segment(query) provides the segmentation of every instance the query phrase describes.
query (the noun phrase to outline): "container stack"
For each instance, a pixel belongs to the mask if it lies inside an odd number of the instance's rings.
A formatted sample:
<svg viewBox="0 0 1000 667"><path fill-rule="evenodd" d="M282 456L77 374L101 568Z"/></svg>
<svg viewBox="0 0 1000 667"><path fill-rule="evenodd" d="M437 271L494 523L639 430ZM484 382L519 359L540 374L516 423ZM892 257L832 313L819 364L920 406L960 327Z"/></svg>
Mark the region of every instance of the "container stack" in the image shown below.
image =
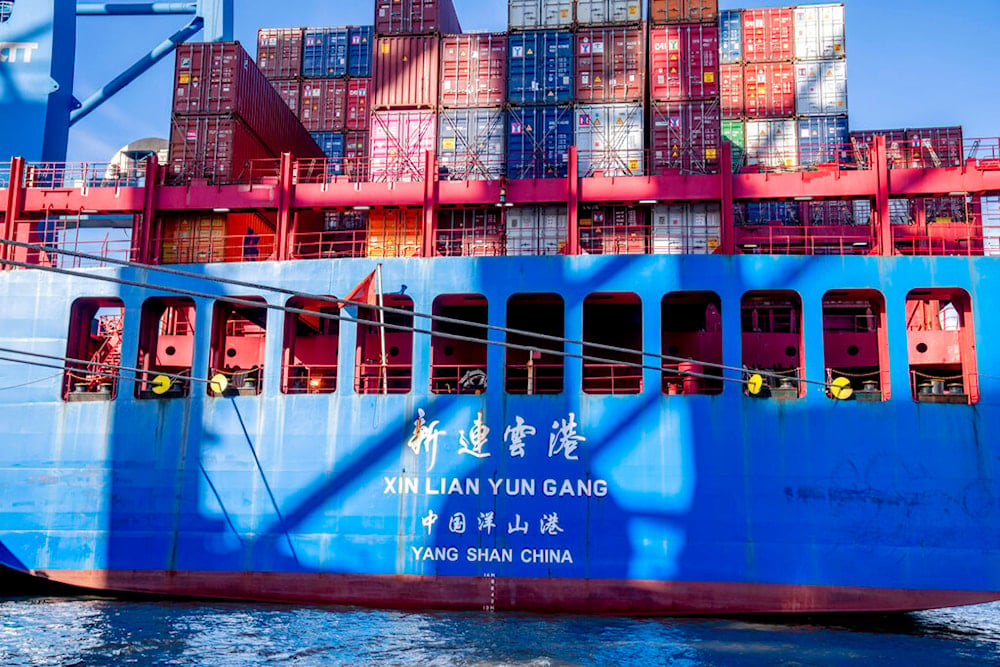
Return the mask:
<svg viewBox="0 0 1000 667"><path fill-rule="evenodd" d="M649 57L650 140L652 173L714 173L718 171L721 137L720 116L719 30L716 20L718 15L717 2L704 0L650 0Z"/></svg>
<svg viewBox="0 0 1000 667"><path fill-rule="evenodd" d="M795 91L800 165L811 165L844 163L849 160L849 141L847 91L846 36L845 10L843 4L796 6L793 16L795 43Z"/></svg>

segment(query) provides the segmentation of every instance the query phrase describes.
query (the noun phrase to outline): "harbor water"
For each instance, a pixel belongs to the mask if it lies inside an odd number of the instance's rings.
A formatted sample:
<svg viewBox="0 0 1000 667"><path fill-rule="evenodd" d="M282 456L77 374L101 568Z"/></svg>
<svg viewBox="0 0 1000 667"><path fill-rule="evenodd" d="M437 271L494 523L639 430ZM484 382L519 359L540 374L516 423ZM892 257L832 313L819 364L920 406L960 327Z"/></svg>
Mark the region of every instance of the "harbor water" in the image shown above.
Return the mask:
<svg viewBox="0 0 1000 667"><path fill-rule="evenodd" d="M713 618L632 618L481 613L412 612L196 601L124 600L90 597L21 597L0 599L0 664L7 665L442 665L519 665L543 667L569 665L670 665L679 667L709 665L972 665L1000 664L1000 603L963 608L894 615L717 619Z"/></svg>

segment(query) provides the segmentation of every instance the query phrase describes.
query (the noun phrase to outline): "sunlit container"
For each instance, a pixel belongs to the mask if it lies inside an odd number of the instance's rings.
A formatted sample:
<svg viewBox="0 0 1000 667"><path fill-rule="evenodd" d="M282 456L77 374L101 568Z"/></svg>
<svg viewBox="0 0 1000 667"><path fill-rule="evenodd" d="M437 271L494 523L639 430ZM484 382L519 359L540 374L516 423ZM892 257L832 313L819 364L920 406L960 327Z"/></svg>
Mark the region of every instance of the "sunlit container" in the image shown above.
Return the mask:
<svg viewBox="0 0 1000 667"><path fill-rule="evenodd" d="M444 208L439 211L437 224L435 250L439 256L501 256L505 254L502 214L501 209L494 207L488 208Z"/></svg>
<svg viewBox="0 0 1000 667"><path fill-rule="evenodd" d="M719 204L671 204L654 206L652 210L651 237L651 253L656 254L712 254L721 244L721 219Z"/></svg>
<svg viewBox="0 0 1000 667"><path fill-rule="evenodd" d="M438 140L438 169L440 180L499 180L504 176L505 156L506 112L496 109L456 109L443 111L439 115Z"/></svg>
<svg viewBox="0 0 1000 667"><path fill-rule="evenodd" d="M760 63L746 65L744 69L744 81L745 87L744 96L745 114L747 118L775 118L792 117L796 114L795 73L792 63Z"/></svg>
<svg viewBox="0 0 1000 667"><path fill-rule="evenodd" d="M574 38L570 31L540 31L510 34L508 40L508 101L514 104L558 104L572 101L575 93L574 72Z"/></svg>
<svg viewBox="0 0 1000 667"><path fill-rule="evenodd" d="M507 177L511 179L566 178L568 171L568 151L574 140L574 115L572 109L552 106L514 107L509 108L507 126Z"/></svg>
<svg viewBox="0 0 1000 667"><path fill-rule="evenodd" d="M961 165L964 159L963 140L963 131L961 126L945 127L911 128L906 130L906 139L911 152L910 159L911 166L917 168L955 167Z"/></svg>
<svg viewBox="0 0 1000 667"><path fill-rule="evenodd" d="M346 123L347 81L343 79L306 79L302 85L300 118L303 125L312 132L329 131L338 131L344 129Z"/></svg>
<svg viewBox="0 0 1000 667"><path fill-rule="evenodd" d="M326 157L332 160L341 161L344 155L344 136L342 133L328 132L313 132L311 135L322 150Z"/></svg>
<svg viewBox="0 0 1000 667"><path fill-rule="evenodd" d="M723 10L719 13L720 39L720 62L724 64L730 64L742 62L743 56L742 19L741 10Z"/></svg>
<svg viewBox="0 0 1000 667"><path fill-rule="evenodd" d="M274 227L271 221L255 213L199 214L162 214L158 219L162 241L159 261L165 264L258 261L269 258L274 249ZM254 241L245 242L248 238Z"/></svg>
<svg viewBox="0 0 1000 667"><path fill-rule="evenodd" d="M370 211L368 222L367 252L369 257L412 257L420 255L422 245L422 217L420 209L378 209Z"/></svg>
<svg viewBox="0 0 1000 667"><path fill-rule="evenodd" d="M348 31L348 75L352 77L367 78L372 77L372 59L374 43L374 26L349 26Z"/></svg>
<svg viewBox="0 0 1000 667"><path fill-rule="evenodd" d="M417 36L402 35L377 37L374 59L374 109L409 108L436 108L438 104L439 62L439 51L440 39L437 35Z"/></svg>
<svg viewBox="0 0 1000 667"><path fill-rule="evenodd" d="M734 173L738 173L745 163L746 158L745 153L746 140L745 129L745 122L737 120L722 120L721 124L722 140L730 142L732 169Z"/></svg>
<svg viewBox="0 0 1000 667"><path fill-rule="evenodd" d="M603 26L633 24L640 22L642 18L641 0L576 0L576 22L578 26Z"/></svg>
<svg viewBox="0 0 1000 667"><path fill-rule="evenodd" d="M427 151L434 151L436 147L437 119L435 112L418 110L402 111L387 110L373 112L371 122L369 155L372 181L380 182L418 181L424 179Z"/></svg>
<svg viewBox="0 0 1000 667"><path fill-rule="evenodd" d="M347 79L344 130L349 131L363 131L368 129L371 109L371 90L372 80L368 78Z"/></svg>
<svg viewBox="0 0 1000 667"><path fill-rule="evenodd" d="M212 183L228 183L246 180L250 175L251 161L272 160L278 156L266 146L242 119L234 114L224 115L181 116L172 117L168 164L168 176L171 181L186 181L192 179L206 179ZM319 153L308 157L322 157Z"/></svg>
<svg viewBox="0 0 1000 667"><path fill-rule="evenodd" d="M738 64L720 65L720 99L722 119L734 119L741 118L745 113L744 95L745 91L744 72L743 66Z"/></svg>
<svg viewBox="0 0 1000 667"><path fill-rule="evenodd" d="M302 62L302 76L309 78L334 78L346 76L348 72L348 48L349 36L347 27L335 27L331 28L306 28L304 32Z"/></svg>
<svg viewBox="0 0 1000 667"><path fill-rule="evenodd" d="M889 168L893 169L900 168L907 168L910 163L910 156L912 152L907 141L907 133L905 129L890 129L888 130L873 130L851 131L849 137L852 149L852 161L858 164L870 164L871 144L875 136L880 135L886 138L887 159Z"/></svg>
<svg viewBox="0 0 1000 667"><path fill-rule="evenodd" d="M387 35L457 33L462 32L459 20L451 0L375 0L375 35Z"/></svg>
<svg viewBox="0 0 1000 667"><path fill-rule="evenodd" d="M302 64L303 34L304 30L300 28L269 28L258 30L257 65L268 79L289 79L301 76Z"/></svg>
<svg viewBox="0 0 1000 667"><path fill-rule="evenodd" d="M776 7L760 9L741 9L742 24L743 58L748 63L762 62L791 61L795 56L794 46L793 11L791 7Z"/></svg>
<svg viewBox="0 0 1000 667"><path fill-rule="evenodd" d="M440 50L441 60L440 103L443 108L482 108L503 106L506 98L507 60L507 33L475 33L462 35L446 35L442 37Z"/></svg>
<svg viewBox="0 0 1000 667"><path fill-rule="evenodd" d="M751 167L771 169L791 168L797 165L798 159L797 124L794 119L775 119L771 120L751 120L746 123L746 145L747 165Z"/></svg>
<svg viewBox="0 0 1000 667"><path fill-rule="evenodd" d="M655 24L692 22L699 23L715 23L718 16L718 0L650 0L648 20Z"/></svg>
<svg viewBox="0 0 1000 667"><path fill-rule="evenodd" d="M717 98L720 92L719 53L719 31L715 25L701 24L657 26L650 29L650 98L655 101L677 101L693 99Z"/></svg>
<svg viewBox="0 0 1000 667"><path fill-rule="evenodd" d="M804 5L795 7L793 16L795 51L795 58L802 60L811 60L841 58L846 55L846 34L845 9L843 4L826 4L824 5Z"/></svg>
<svg viewBox="0 0 1000 667"><path fill-rule="evenodd" d="M531 30L549 28L564 28L572 26L575 21L575 11L576 2L572 0L508 0L508 23L510 31L523 30Z"/></svg>
<svg viewBox="0 0 1000 667"><path fill-rule="evenodd" d="M671 173L694 174L717 173L719 168L719 153L721 145L721 116L718 101L687 101L685 102L655 103L651 106L650 115L652 127L650 133L651 157L651 174Z"/></svg>
<svg viewBox="0 0 1000 667"><path fill-rule="evenodd" d="M578 148L579 176L588 176L601 173L606 176L634 176L643 174L644 132L644 108L642 104L619 103L618 104L576 105L575 143Z"/></svg>
<svg viewBox="0 0 1000 667"><path fill-rule="evenodd" d="M800 61L794 64L796 95L796 111L799 115L844 114L848 113L847 91L847 70L846 59L834 60Z"/></svg>
<svg viewBox="0 0 1000 667"><path fill-rule="evenodd" d="M580 251L585 254L646 254L649 232L647 209L628 206L599 206L582 208L579 214Z"/></svg>
<svg viewBox="0 0 1000 667"><path fill-rule="evenodd" d="M297 116L299 115L301 98L301 81L297 79L285 80L271 79L271 84L291 111Z"/></svg>
<svg viewBox="0 0 1000 667"><path fill-rule="evenodd" d="M565 206L552 206L548 207L515 207L506 210L506 254L511 256L530 255L556 255L562 252L566 244L567 224L567 211Z"/></svg>
<svg viewBox="0 0 1000 667"><path fill-rule="evenodd" d="M598 102L632 102L642 100L645 93L643 34L641 28L627 27L587 29L578 30L575 37L576 59L576 99L577 103Z"/></svg>
<svg viewBox="0 0 1000 667"><path fill-rule="evenodd" d="M813 116L799 118L798 125L799 163L804 165L827 164L845 164L850 162L848 120L847 116Z"/></svg>

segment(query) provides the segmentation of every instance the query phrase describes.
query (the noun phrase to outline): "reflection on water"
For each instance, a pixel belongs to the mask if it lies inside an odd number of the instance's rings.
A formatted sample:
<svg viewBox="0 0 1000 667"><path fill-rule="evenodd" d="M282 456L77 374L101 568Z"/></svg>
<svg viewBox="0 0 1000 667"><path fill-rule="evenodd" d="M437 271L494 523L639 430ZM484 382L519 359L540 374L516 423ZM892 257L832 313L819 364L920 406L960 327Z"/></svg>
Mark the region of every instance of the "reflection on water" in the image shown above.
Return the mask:
<svg viewBox="0 0 1000 667"><path fill-rule="evenodd" d="M561 665L809 665L888 664L931 665L1000 663L1000 604L890 616L723 619L647 619L471 613L413 613L356 609L225 603L108 600L97 598L17 598L0 601L0 665L106 665L137 664L247 665L262 664L329 665L516 665L553 667Z"/></svg>

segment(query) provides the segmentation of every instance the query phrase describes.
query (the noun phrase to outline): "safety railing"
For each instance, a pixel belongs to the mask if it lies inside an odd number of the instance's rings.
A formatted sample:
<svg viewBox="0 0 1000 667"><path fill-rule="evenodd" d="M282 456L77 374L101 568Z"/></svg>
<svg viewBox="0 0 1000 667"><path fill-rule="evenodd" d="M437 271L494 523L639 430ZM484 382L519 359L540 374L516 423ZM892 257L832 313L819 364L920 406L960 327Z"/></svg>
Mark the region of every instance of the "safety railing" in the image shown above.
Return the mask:
<svg viewBox="0 0 1000 667"><path fill-rule="evenodd" d="M505 384L506 393L517 394L555 394L563 392L564 376L564 369L563 364L545 364L532 362L521 364L510 364L506 365Z"/></svg>
<svg viewBox="0 0 1000 667"><path fill-rule="evenodd" d="M285 365L282 381L281 392L288 394L320 394L333 393L337 387L337 365L324 365L297 363Z"/></svg>
<svg viewBox="0 0 1000 667"><path fill-rule="evenodd" d="M873 230L868 227L767 226L763 227L742 227L736 229L736 244L738 252L742 254L811 255L848 255L869 254L874 247Z"/></svg>
<svg viewBox="0 0 1000 667"><path fill-rule="evenodd" d="M945 375L935 375L911 369L910 374L911 394L915 401L929 403L966 404L970 403L970 396L966 391L964 383L965 379L964 375L960 373Z"/></svg>
<svg viewBox="0 0 1000 667"><path fill-rule="evenodd" d="M187 264L266 261L272 258L275 250L274 234L207 234L201 235L194 233L190 235L179 234L161 235L154 238L155 247L159 249L159 264Z"/></svg>
<svg viewBox="0 0 1000 667"><path fill-rule="evenodd" d="M487 386L486 364L462 364L458 365L432 364L431 369L431 392L437 394L479 394L485 391Z"/></svg>
<svg viewBox="0 0 1000 667"><path fill-rule="evenodd" d="M794 141L783 145L766 144L758 146L750 145L738 151L742 159L738 171L742 173L781 172L796 172L830 170L865 170L871 168L871 150L869 145L860 145L848 143L798 143Z"/></svg>
<svg viewBox="0 0 1000 667"><path fill-rule="evenodd" d="M664 243L651 246L652 228L647 222L639 222L620 224L607 220L605 215L602 222L594 217L589 219L590 224L580 226L580 253L597 255L646 254L651 252L666 253L667 249ZM662 241L671 238L669 230L663 230ZM708 229L705 234L696 235L705 238L706 245ZM693 238L694 234L685 234L682 236ZM718 241L718 232L713 236Z"/></svg>
<svg viewBox="0 0 1000 667"><path fill-rule="evenodd" d="M105 260L130 261L134 259L132 251L130 235L122 230L95 229L91 230L65 226L59 219L41 220L43 221L16 223L20 225L32 225L28 239L30 243L45 247L41 250L32 248L23 250L23 257L19 258L16 251L14 259L33 265L69 269L79 269L115 266ZM68 255L65 251L90 255L86 257Z"/></svg>
<svg viewBox="0 0 1000 667"><path fill-rule="evenodd" d="M261 394L263 387L263 366L256 365L248 369L244 369L237 367L209 368L209 378L215 378L218 374L226 379L226 385L220 395L231 396L239 395L244 396ZM210 394L217 395L217 385L213 382L207 387Z"/></svg>
<svg viewBox="0 0 1000 667"><path fill-rule="evenodd" d="M294 179L295 183L334 183L341 182L356 183L369 181L370 169L370 160L366 157L361 156L357 157L314 159L297 159Z"/></svg>
<svg viewBox="0 0 1000 667"><path fill-rule="evenodd" d="M395 394L408 393L412 387L412 366L408 364L396 363L379 364L375 362L365 362L356 366L355 373L355 392L362 394Z"/></svg>
<svg viewBox="0 0 1000 667"><path fill-rule="evenodd" d="M439 225L436 234L434 249L437 256L502 256L506 254L505 236L499 226L476 225L464 226L443 226Z"/></svg>
<svg viewBox="0 0 1000 667"><path fill-rule="evenodd" d="M294 257L301 259L343 258L358 258L367 256L367 230L334 230L332 231L301 233L296 234L294 248Z"/></svg>
<svg viewBox="0 0 1000 667"><path fill-rule="evenodd" d="M129 168L114 162L88 163L84 162L44 162L26 164L22 178L22 185L29 188L77 188L100 187L137 187L145 185L145 168L143 162Z"/></svg>
<svg viewBox="0 0 1000 667"><path fill-rule="evenodd" d="M634 394L642 391L642 371L634 366L614 364L594 364L585 362L583 369L583 392L591 394Z"/></svg>
<svg viewBox="0 0 1000 667"><path fill-rule="evenodd" d="M472 154L444 153L437 155L437 178L442 181L455 180L459 181L480 180L502 180L506 175L506 161L504 153L488 152L488 145L484 151Z"/></svg>

